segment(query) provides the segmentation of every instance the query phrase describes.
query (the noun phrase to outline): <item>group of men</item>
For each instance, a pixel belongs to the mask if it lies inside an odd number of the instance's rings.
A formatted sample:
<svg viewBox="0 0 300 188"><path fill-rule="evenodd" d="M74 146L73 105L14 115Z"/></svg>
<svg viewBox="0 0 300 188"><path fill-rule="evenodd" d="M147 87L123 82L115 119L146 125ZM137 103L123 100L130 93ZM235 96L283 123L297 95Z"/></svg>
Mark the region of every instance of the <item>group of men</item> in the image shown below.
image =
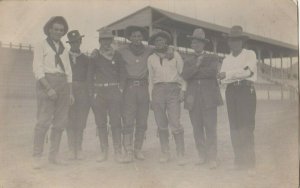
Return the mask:
<svg viewBox="0 0 300 188"><path fill-rule="evenodd" d="M94 113L100 144L101 152L96 161L102 162L108 159L108 123L111 128L115 160L121 163L130 163L136 159L144 161L145 157L141 151L145 137L149 108L153 110L158 132L161 149L161 154L159 162L164 163L170 161L169 134L170 130L175 141L178 165L184 165L188 162L185 157L184 130L183 126L180 122L181 104L184 100L184 106L189 112L194 134L195 143L199 156L197 164L201 165L207 163L212 170L218 167L217 151L217 107L223 103L219 87L220 80L227 84L226 93L226 98L230 127L231 138L235 156L235 169L253 170L255 166L254 135L256 99L253 83L256 79L256 58L255 53L243 47L247 38L240 26L233 26L226 37L232 54L225 58L220 69L220 57L204 52L204 47L209 41L201 28L196 28L191 36L187 36L191 41L191 47L195 52L189 57L183 60L179 53L171 47L173 37L167 32L162 30L152 35L148 41L154 47L146 46L141 42L147 39L147 32L143 27L135 26L128 26L125 30L125 37L131 42L118 50L112 47L114 36L110 29L104 28L99 30L99 49L94 49L90 57L79 51L83 36L76 30L68 31L68 24L62 16L54 16L44 25L44 33L48 38L35 47L33 69L37 83L37 99L38 103L37 123L35 127L33 152L35 168L41 168L41 163L45 137L51 124L49 162L53 164L60 163L57 156L63 130L66 129L70 153L70 159L81 159L83 135L90 107ZM66 51L60 39L67 33L70 50Z"/></svg>

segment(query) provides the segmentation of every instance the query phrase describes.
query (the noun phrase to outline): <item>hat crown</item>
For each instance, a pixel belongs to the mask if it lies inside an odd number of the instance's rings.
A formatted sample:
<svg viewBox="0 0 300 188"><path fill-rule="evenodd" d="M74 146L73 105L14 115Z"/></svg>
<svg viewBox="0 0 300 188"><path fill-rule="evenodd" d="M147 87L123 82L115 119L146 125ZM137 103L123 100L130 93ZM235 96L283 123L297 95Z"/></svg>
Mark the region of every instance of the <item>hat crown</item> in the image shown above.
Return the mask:
<svg viewBox="0 0 300 188"><path fill-rule="evenodd" d="M192 37L194 38L205 39L205 32L202 30L204 29L198 28L194 30Z"/></svg>
<svg viewBox="0 0 300 188"><path fill-rule="evenodd" d="M99 38L112 38L115 36L112 34L112 30L110 28L104 27L105 28L100 28L102 29L98 30L99 34Z"/></svg>
<svg viewBox="0 0 300 188"><path fill-rule="evenodd" d="M237 25L235 26L234 26L230 29L229 36L234 36L232 37L237 36L242 36L243 34L243 28L241 26Z"/></svg>
<svg viewBox="0 0 300 188"><path fill-rule="evenodd" d="M69 41L73 41L76 40L81 37L81 36L78 30L73 30L71 31L67 34L67 36Z"/></svg>

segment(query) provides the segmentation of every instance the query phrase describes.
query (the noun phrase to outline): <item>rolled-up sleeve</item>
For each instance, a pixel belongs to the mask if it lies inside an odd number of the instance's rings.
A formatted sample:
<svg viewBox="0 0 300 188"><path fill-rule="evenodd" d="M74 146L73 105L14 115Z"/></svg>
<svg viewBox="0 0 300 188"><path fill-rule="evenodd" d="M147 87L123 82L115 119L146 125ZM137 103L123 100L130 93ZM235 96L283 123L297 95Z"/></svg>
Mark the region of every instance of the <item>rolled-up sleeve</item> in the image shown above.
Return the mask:
<svg viewBox="0 0 300 188"><path fill-rule="evenodd" d="M33 72L36 79L37 80L41 79L41 78L45 77L44 66L43 68L44 60L44 48L42 44L43 43L38 43L34 46L33 63Z"/></svg>

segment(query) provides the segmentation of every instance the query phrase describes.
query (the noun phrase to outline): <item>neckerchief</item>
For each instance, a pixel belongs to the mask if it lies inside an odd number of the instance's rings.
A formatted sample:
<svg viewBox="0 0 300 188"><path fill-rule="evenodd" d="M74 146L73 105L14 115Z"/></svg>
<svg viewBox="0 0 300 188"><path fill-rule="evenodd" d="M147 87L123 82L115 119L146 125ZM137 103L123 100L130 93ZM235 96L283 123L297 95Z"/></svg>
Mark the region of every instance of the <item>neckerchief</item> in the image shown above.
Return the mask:
<svg viewBox="0 0 300 188"><path fill-rule="evenodd" d="M131 43L130 45L129 43L129 48L134 55L136 56L140 56L141 55L145 52L145 48L143 44L139 45L134 45Z"/></svg>
<svg viewBox="0 0 300 188"><path fill-rule="evenodd" d="M78 63L76 62L77 56L78 58L81 54L80 50L79 52L77 52L69 51L69 58L70 58L72 63L74 64Z"/></svg>
<svg viewBox="0 0 300 188"><path fill-rule="evenodd" d="M53 41L48 37L47 39L46 39L49 45L55 53L55 64L56 68L58 64L59 65L61 69L65 72L65 69L61 59L60 56L63 52L65 48L64 47L61 41L59 41L59 47L57 51L56 49Z"/></svg>
<svg viewBox="0 0 300 188"><path fill-rule="evenodd" d="M111 47L107 49L102 48L104 47L101 48L100 46L99 53L107 59L110 60L112 60L115 53L115 50Z"/></svg>

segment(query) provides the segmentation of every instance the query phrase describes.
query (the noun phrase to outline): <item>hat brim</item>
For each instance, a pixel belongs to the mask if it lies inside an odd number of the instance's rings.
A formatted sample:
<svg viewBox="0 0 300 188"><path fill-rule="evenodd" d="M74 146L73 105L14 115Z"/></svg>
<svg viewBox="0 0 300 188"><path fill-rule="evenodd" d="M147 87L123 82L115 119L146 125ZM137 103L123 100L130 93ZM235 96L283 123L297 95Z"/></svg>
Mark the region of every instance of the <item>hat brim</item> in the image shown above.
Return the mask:
<svg viewBox="0 0 300 188"><path fill-rule="evenodd" d="M62 23L64 25L64 29L65 29L63 36L64 35L68 32L68 26L67 22L64 17L60 16L55 16L53 17L52 17L48 20L43 29L45 34L45 35L49 36L49 30L53 23L56 22Z"/></svg>
<svg viewBox="0 0 300 188"><path fill-rule="evenodd" d="M248 36L244 35L233 36L228 34L223 34L223 37L227 39L236 39L247 40L250 38Z"/></svg>
<svg viewBox="0 0 300 188"><path fill-rule="evenodd" d="M65 42L68 43L76 41L81 39L86 35L80 35L79 37L73 40L69 40Z"/></svg>
<svg viewBox="0 0 300 188"><path fill-rule="evenodd" d="M159 32L157 33L152 35L149 40L148 42L151 46L152 45L154 44L154 40L158 37L162 37L166 39L167 40L167 44L169 45L173 43L171 42L173 41L171 35L166 32Z"/></svg>
<svg viewBox="0 0 300 188"><path fill-rule="evenodd" d="M192 39L196 39L204 42L207 43L209 42L209 39L205 38L200 38L189 35L188 34L187 38Z"/></svg>
<svg viewBox="0 0 300 188"><path fill-rule="evenodd" d="M148 38L147 30L143 27L139 26L129 26L127 27L126 27L125 31L124 35L125 33L125 38L129 39L132 33L132 32L136 31L140 31L142 34L144 38L144 40L147 40Z"/></svg>

